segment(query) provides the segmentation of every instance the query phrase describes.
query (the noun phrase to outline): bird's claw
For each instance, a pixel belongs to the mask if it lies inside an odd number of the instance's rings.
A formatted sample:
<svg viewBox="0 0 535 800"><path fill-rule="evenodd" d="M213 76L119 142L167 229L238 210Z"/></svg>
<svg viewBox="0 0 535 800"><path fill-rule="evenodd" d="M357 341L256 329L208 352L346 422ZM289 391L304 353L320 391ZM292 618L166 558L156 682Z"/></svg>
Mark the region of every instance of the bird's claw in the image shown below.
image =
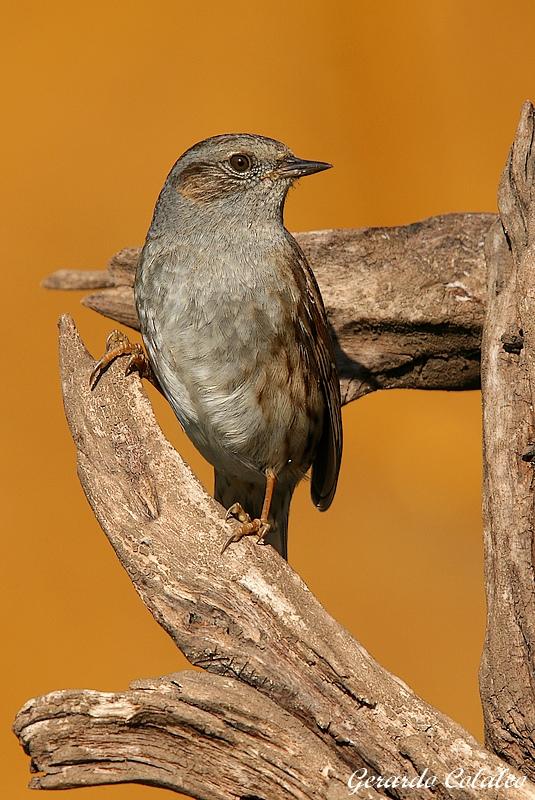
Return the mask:
<svg viewBox="0 0 535 800"><path fill-rule="evenodd" d="M113 330L108 336L106 342L106 348L104 353L96 363L94 368L91 373L89 381L91 390L95 388L102 375L115 359L124 355L128 355L129 357L125 370L125 375L129 375L133 370L137 370L142 378L147 377L151 380L151 369L142 347L139 343L131 343L126 335L118 330Z"/></svg>
<svg viewBox="0 0 535 800"><path fill-rule="evenodd" d="M246 512L244 510L240 503L236 502L228 508L226 513L225 520L227 523L231 518L243 523L250 523L251 521L250 515Z"/></svg>
<svg viewBox="0 0 535 800"><path fill-rule="evenodd" d="M136 344L132 346L134 348L127 362L125 370L125 375L128 376L135 370L143 377L147 366L147 358L140 344Z"/></svg>
<svg viewBox="0 0 535 800"><path fill-rule="evenodd" d="M235 519L243 524L239 528L233 532L222 547L221 555L231 543L237 542L246 536L253 535L257 535L257 544L263 543L263 539L270 529L270 525L266 521L256 518L252 520L247 512L245 512L240 503L234 503L227 511L225 518L227 522L231 519Z"/></svg>

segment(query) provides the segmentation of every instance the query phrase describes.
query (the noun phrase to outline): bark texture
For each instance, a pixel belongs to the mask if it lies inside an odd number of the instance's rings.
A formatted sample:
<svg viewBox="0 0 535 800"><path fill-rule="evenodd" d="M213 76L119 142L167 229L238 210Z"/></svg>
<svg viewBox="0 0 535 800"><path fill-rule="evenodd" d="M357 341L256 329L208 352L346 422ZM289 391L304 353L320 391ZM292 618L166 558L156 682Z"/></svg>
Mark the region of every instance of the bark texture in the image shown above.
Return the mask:
<svg viewBox="0 0 535 800"><path fill-rule="evenodd" d="M479 388L480 348L486 290L484 244L486 235L495 220L495 214L466 214L437 216L405 227L330 230L295 234L316 274L338 347L338 363L344 403L375 390L388 388L469 389ZM139 328L131 290L140 249L129 248L116 253L104 271L59 271L48 277L42 285L54 289L98 290L82 300L85 305L132 328Z"/></svg>
<svg viewBox="0 0 535 800"><path fill-rule="evenodd" d="M497 775L505 765L456 724L418 698L404 683L387 672L326 612L300 579L273 549L244 539L220 557L220 549L228 534L221 507L206 494L189 469L161 433L137 375L124 376L124 361L113 364L92 393L88 379L95 362L85 349L70 318L63 317L60 326L62 386L67 417L77 449L79 478L96 516L146 606L189 659L212 676L184 673L133 687L127 693L58 692L30 701L17 716L16 732L32 758L33 768L40 773L32 785L44 789L122 781L138 781L189 792L202 799L347 798L349 775L365 766L372 775L417 777L426 768L438 777L435 785L417 790L420 798L455 796L480 799L481 788L445 789L446 774L461 767L469 774ZM491 797L535 798L535 787L526 781L517 787L490 792ZM414 789L379 788L368 793L373 797L408 797Z"/></svg>
<svg viewBox="0 0 535 800"><path fill-rule="evenodd" d="M30 786L35 789L62 789L90 785L136 782L184 792L195 797L222 800L239 797L235 792L242 787L246 797L312 799L348 797L347 787L341 778L349 771L317 737L268 698L232 678L191 671L184 671L153 680L137 681L124 693L106 693L90 691L69 691L52 693L26 705L19 714L17 733L32 754L34 766L41 774L32 779Z"/></svg>
<svg viewBox="0 0 535 800"><path fill-rule="evenodd" d="M489 268L488 302L482 353L485 479L484 500L486 582L488 611L487 628L480 678L487 743L511 764L522 766L526 773L535 779L535 587L534 490L535 444L534 427L535 375L535 187L534 108L528 102L524 107L515 139L501 180L498 197L501 223L496 224L489 235L487 247Z"/></svg>

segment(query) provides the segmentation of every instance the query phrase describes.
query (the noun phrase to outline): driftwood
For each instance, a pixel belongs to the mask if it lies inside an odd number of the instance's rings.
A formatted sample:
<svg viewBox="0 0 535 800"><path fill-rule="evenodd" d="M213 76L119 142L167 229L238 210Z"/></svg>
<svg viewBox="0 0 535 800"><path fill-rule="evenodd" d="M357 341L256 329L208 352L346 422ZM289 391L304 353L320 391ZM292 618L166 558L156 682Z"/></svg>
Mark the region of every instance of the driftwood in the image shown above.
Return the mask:
<svg viewBox="0 0 535 800"><path fill-rule="evenodd" d="M202 799L240 800L368 797L535 798L533 659L535 632L533 569L533 412L535 309L533 108L526 104L499 191L500 222L491 215L460 215L436 218L409 228L302 234L301 239L313 261L341 350L346 402L374 389L398 385L463 389L477 385L483 314L487 305L482 357L485 416L485 543L489 614L481 680L488 750L462 728L417 697L405 684L382 668L320 605L289 565L271 549L244 540L219 556L228 532L221 507L207 495L159 429L137 375L124 377L124 364L114 363L92 393L87 382L94 363L68 316L60 321L60 361L66 414L77 449L79 477L96 516L146 606L198 670L135 683L126 692L61 691L28 701L17 716L14 729L32 760L34 788L57 788L134 781L181 791ZM85 303L135 328L130 280L138 251L124 251L105 274L58 273L46 282L60 288L104 288ZM481 253L486 238L487 271Z"/></svg>

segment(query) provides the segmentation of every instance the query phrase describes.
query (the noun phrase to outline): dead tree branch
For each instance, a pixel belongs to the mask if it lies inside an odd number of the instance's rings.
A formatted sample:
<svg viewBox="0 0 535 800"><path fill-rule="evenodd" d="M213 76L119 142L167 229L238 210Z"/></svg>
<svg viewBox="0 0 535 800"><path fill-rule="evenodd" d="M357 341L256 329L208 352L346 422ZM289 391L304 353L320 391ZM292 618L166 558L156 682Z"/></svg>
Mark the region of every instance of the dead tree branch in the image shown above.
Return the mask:
<svg viewBox="0 0 535 800"><path fill-rule="evenodd" d="M353 773L372 775L375 783L354 793L362 797L427 798L481 798L535 799L535 710L534 681L535 617L533 496L535 453L535 196L534 108L526 104L499 191L500 218L482 214L441 216L406 228L304 233L299 238L316 270L337 340L346 402L375 389L399 386L427 388L473 388L478 384L480 337L486 305L482 360L485 425L485 531L488 625L480 678L489 751L481 747L465 730L417 697L405 684L382 668L320 605L292 569L272 549L244 540L219 556L228 533L220 506L207 495L159 429L137 376L124 377L122 364L114 363L92 393L88 381L94 364L69 317L60 321L60 359L65 411L77 450L79 478L96 516L146 606L194 666L205 669L134 683L127 692L62 691L28 701L16 718L15 731L32 760L34 788L58 788L132 781L183 791L203 800L336 799L350 797ZM106 272L60 272L46 280L47 287L99 290L83 301L100 312L136 328L131 284L139 251L130 249L115 256Z"/></svg>
<svg viewBox="0 0 535 800"><path fill-rule="evenodd" d="M488 607L487 630L480 679L487 741L494 751L535 779L535 584L534 493L535 439L534 432L535 364L535 150L533 142L535 119L533 106L528 102L524 107L518 129L499 187L500 225L495 226L488 239L489 284L487 313L482 351L485 480L484 497L487 603Z"/></svg>
<svg viewBox="0 0 535 800"><path fill-rule="evenodd" d="M244 787L249 796L321 800L329 787L330 797L348 798L347 786L340 778L349 772L341 760L336 761L330 749L297 720L265 696L232 678L191 671L185 671L149 681L138 681L125 693L103 693L91 691L55 692L28 704L19 713L16 732L32 754L34 766L41 774L32 779L30 786L36 789L62 789L88 785L137 782L185 792L194 797L224 800L236 796L236 788Z"/></svg>
<svg viewBox="0 0 535 800"><path fill-rule="evenodd" d="M55 693L29 702L17 717L16 730L40 775L33 785L63 787L120 780L140 781L190 792L201 798L347 798L347 780L352 771L366 768L372 775L418 777L426 768L438 778L436 784L419 789L419 798L454 796L445 786L446 775L461 766L467 775L497 774L505 764L481 747L466 731L419 699L407 686L380 667L325 611L290 567L271 548L244 541L220 557L220 548L228 533L220 506L205 493L187 466L162 435L137 376L124 377L121 363L114 364L91 393L88 381L94 362L87 353L70 318L61 319L61 364L65 409L78 454L78 472L84 491L101 525L146 606L193 664L237 685L234 693L227 694L227 684L211 683L202 724L193 730L194 744L180 731L182 723L191 730L189 714L198 714L180 704L181 693L169 688L173 677L154 683L154 696L135 687L123 696L79 692ZM185 773L194 749L197 758L208 751L217 763L218 786L195 784ZM494 797L535 798L533 786L526 782ZM254 753L254 772L246 754L229 753L229 739ZM371 796L406 797L407 789L378 788ZM203 692L202 678L190 678L184 704L190 704L188 693ZM461 796L479 798L481 789L466 787ZM304 760L292 765L292 752Z"/></svg>
<svg viewBox="0 0 535 800"><path fill-rule="evenodd" d="M344 402L349 402L371 391L388 388L471 389L479 387L480 347L486 288L484 249L485 236L496 217L491 214L449 214L402 227L319 231L296 235L315 271L338 346L338 363ZM139 249L124 249L112 258L106 271L59 271L45 280L44 286L53 289L79 289L93 292L82 301L85 305L132 328L138 327L132 289Z"/></svg>

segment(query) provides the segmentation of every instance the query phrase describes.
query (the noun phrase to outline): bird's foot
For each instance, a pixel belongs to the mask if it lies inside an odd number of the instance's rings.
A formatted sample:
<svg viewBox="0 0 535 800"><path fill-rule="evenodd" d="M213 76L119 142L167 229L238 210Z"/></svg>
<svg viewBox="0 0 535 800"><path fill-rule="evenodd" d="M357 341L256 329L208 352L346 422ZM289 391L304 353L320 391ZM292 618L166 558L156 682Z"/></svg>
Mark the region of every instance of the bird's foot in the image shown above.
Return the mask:
<svg viewBox="0 0 535 800"><path fill-rule="evenodd" d="M266 520L256 518L252 520L247 512L245 512L240 503L234 503L227 511L225 521L229 521L230 518L235 519L241 523L241 527L234 532L232 534L225 543L221 551L222 554L232 542L237 542L245 536L256 535L258 544L262 543L265 536L271 527Z"/></svg>
<svg viewBox="0 0 535 800"><path fill-rule="evenodd" d="M154 376L146 355L142 347L139 343L132 343L125 334L118 330L113 330L108 336L106 342L106 348L104 353L96 363L90 377L90 389L94 389L102 375L116 358L126 355L130 356L125 369L125 375L129 375L134 369L137 370L141 378L146 378L156 384L156 380Z"/></svg>

